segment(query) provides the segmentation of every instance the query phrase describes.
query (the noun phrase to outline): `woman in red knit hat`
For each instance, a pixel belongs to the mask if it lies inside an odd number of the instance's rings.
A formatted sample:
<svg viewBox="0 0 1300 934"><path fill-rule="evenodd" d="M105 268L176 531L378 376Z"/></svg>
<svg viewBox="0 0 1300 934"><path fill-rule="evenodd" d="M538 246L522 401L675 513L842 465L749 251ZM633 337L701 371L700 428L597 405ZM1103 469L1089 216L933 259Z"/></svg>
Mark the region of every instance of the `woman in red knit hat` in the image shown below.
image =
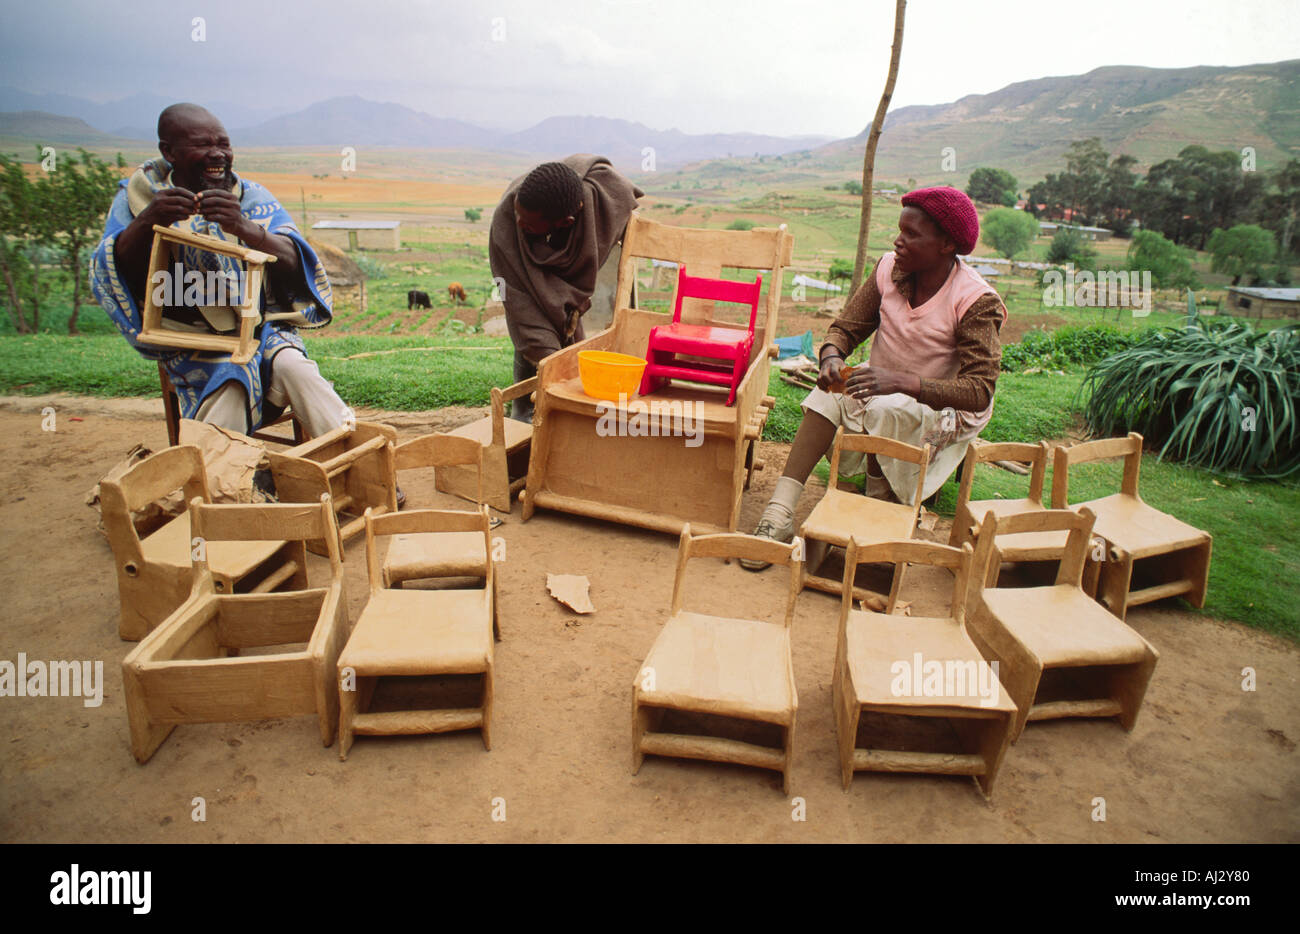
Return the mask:
<svg viewBox="0 0 1300 934"><path fill-rule="evenodd" d="M894 251L881 258L831 326L819 353L820 371L817 386L801 404L805 411L782 476L753 534L786 542L793 540L796 506L812 467L827 453L839 425L847 432L881 435L916 445L931 444L923 497L931 496L956 469L971 442L990 419L1001 356L998 332L1006 317L1006 307L992 287L958 256L973 251L979 234L978 216L971 200L956 188L935 186L904 194ZM917 467L890 459L844 452L840 472L846 479L864 474L866 494L911 504L915 492ZM868 365L855 367L842 392L827 391L840 383L840 372L853 349L874 334ZM741 562L752 570L768 566L762 563Z"/></svg>

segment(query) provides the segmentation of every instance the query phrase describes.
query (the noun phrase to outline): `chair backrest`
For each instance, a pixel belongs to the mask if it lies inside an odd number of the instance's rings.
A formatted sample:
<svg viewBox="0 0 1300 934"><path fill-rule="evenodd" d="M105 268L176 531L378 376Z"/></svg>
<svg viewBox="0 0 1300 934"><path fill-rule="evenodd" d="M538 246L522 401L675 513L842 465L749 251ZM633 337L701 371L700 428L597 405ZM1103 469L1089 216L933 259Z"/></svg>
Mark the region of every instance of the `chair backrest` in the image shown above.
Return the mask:
<svg viewBox="0 0 1300 934"><path fill-rule="evenodd" d="M470 532L481 532L484 538L485 552L489 557L487 588L492 588L492 571L490 529L490 516L486 504L473 511L434 510L430 509L412 510L375 515L370 507L364 512L367 564L371 591L383 589L382 573L377 547L378 537L405 534Z"/></svg>
<svg viewBox="0 0 1300 934"><path fill-rule="evenodd" d="M684 579L687 563L690 559L703 557L746 559L790 566L790 582L783 625L791 626L795 599L800 589L803 564L803 541L798 537L788 545L768 539L737 533L723 533L692 536L689 524L685 524L681 532L670 613L674 615L681 611L684 594Z"/></svg>
<svg viewBox="0 0 1300 934"><path fill-rule="evenodd" d="M1138 483L1143 443L1143 436L1131 431L1126 438L1103 439L1057 448L1054 456L1052 502L1053 509L1064 509L1069 507L1068 494L1069 470L1071 465L1120 457L1124 457L1124 470L1121 488L1123 494L1138 498Z"/></svg>
<svg viewBox="0 0 1300 934"><path fill-rule="evenodd" d="M889 457L915 464L919 467L914 504L919 512L927 469L930 458L930 446L926 444L919 448L901 441L877 435L846 433L841 426L836 432L832 448L829 484L833 490L838 481L841 450Z"/></svg>
<svg viewBox="0 0 1300 934"><path fill-rule="evenodd" d="M532 393L538 388L539 380L536 375L504 389L492 387L491 396L492 444L503 448L505 444L504 422L505 417L505 403Z"/></svg>
<svg viewBox="0 0 1300 934"><path fill-rule="evenodd" d="M482 445L474 439L440 433L435 433L414 438L396 446L394 453L395 470L399 472L410 469L423 468L438 468L452 466L470 466L475 469L478 480L478 492L477 501L481 503L484 499L483 480L483 454Z"/></svg>
<svg viewBox="0 0 1300 934"><path fill-rule="evenodd" d="M969 501L975 469L978 464L999 461L1008 461L1030 465L1030 478L1027 499L1038 505L1043 505L1042 499L1046 467L1052 447L1044 440L1037 444L1019 443L984 443L977 440L968 447L959 488L956 508L959 512Z"/></svg>
<svg viewBox="0 0 1300 934"><path fill-rule="evenodd" d="M996 536L1031 532L1068 531L1067 542L1061 557L1055 583L1081 588L1083 566L1088 554L1096 514L1085 507L1077 511L1066 509L1036 510L999 517L991 512L986 515L978 530L971 573L971 589L976 592L994 584L1001 561L996 542Z"/></svg>
<svg viewBox="0 0 1300 934"><path fill-rule="evenodd" d="M211 500L201 451L196 445L180 445L158 452L135 464L116 479L104 479L99 486L104 525L114 551L121 557L131 556L142 561L140 540L131 515L177 489L183 489L186 504L196 498L206 502Z"/></svg>
<svg viewBox="0 0 1300 934"><path fill-rule="evenodd" d="M783 225L777 228L757 228L746 231L687 228L658 223L633 212L624 233L615 305L616 309L629 308L635 275L635 262L644 259L657 259L681 264L689 262L698 276L720 277L724 267L772 271L764 314L764 340L774 341L784 268L791 263L793 239Z"/></svg>
<svg viewBox="0 0 1300 934"><path fill-rule="evenodd" d="M324 541L331 570L331 577L341 579L343 572L342 546L330 495L322 494L318 503L215 504L205 503L196 498L190 503L191 533L193 539L203 543L234 541ZM207 570L206 547L195 546L193 556L195 569Z"/></svg>
<svg viewBox="0 0 1300 934"><path fill-rule="evenodd" d="M673 316L674 323L680 322L684 298L693 298L750 305L748 332L752 337L754 331L763 278L761 272L754 283L747 283L721 279L691 276L686 273L686 263L680 263L678 269L678 279Z"/></svg>
<svg viewBox="0 0 1300 934"><path fill-rule="evenodd" d="M894 541L861 546L854 539L850 539L845 558L840 620L841 628L845 625L852 607L855 580L858 567L863 564L916 564L946 568L954 572L954 585L949 614L959 626L964 626L973 554L972 546L967 542L960 548L930 542L916 541ZM891 614L895 612L902 575L896 572L885 612Z"/></svg>

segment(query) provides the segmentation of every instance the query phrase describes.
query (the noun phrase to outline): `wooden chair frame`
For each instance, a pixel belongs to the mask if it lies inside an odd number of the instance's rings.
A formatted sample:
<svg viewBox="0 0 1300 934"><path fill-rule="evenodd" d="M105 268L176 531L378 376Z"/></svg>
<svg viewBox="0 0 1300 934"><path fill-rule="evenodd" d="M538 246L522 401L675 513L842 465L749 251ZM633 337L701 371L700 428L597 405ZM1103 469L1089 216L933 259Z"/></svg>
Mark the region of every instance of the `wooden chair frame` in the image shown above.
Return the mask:
<svg viewBox="0 0 1300 934"><path fill-rule="evenodd" d="M230 353L233 364L246 364L252 359L257 347L255 332L261 318L260 304L264 265L277 261L273 255L209 236L155 224L140 329L136 339L138 343L190 350ZM162 323L162 306L155 301L154 277L157 272L170 272L164 269L170 258L168 243L174 242L196 247L206 251L238 259L247 263L243 303L239 311L239 336L193 333L165 328Z"/></svg>
<svg viewBox="0 0 1300 934"><path fill-rule="evenodd" d="M195 550L194 585L189 599L127 655L122 666L133 755L144 764L178 724L246 721L314 714L318 717L322 744L331 746L338 717L338 695L334 680L338 655L348 634L342 558L333 511L325 496L316 504L208 505L195 496L190 505L191 527L208 548L217 542L283 539L299 543L315 537L328 543L330 578L326 587L281 593L219 594L203 548ZM240 655L247 648L306 642L306 649L271 655Z"/></svg>
<svg viewBox="0 0 1300 934"><path fill-rule="evenodd" d="M548 356L539 365L533 439L526 488L521 494L523 521L529 520L538 506L676 534L688 523L704 531L734 531L738 524L743 493L753 469L761 469L753 450L776 399L767 395L770 359L778 355L775 342L783 269L791 261L792 239L784 229L729 231L670 227L632 214L623 241L613 326L589 338ZM670 320L669 315L630 307L637 260L645 257L688 264L696 275L720 277L723 266L771 271L761 328L756 328L750 363L731 407L717 388L686 384L670 386L648 397L628 400L627 407L590 398L581 390L577 355L584 350L616 351L645 359L649 329ZM620 434L601 436L597 429L602 418L627 423L636 406L646 423L647 435ZM700 420L701 444L688 447L680 436L684 406L689 401ZM707 303L692 302L684 307L683 321L707 324L713 311Z"/></svg>
<svg viewBox="0 0 1300 934"><path fill-rule="evenodd" d="M871 661L887 662L889 653L899 654L899 626L906 632L907 650L914 649L932 660L974 666L987 663L965 627L973 550L969 542L958 548L920 541L896 541L861 547L852 539L848 545L842 590L838 640L832 691L843 788L848 792L855 771L910 772L971 775L985 796L989 795L1009 743L1018 712L994 673L990 673L996 695L989 704L964 696L935 698L934 702L882 701L884 691L878 692L876 700L859 700L858 688L866 690L873 677L859 669L863 684L855 684L854 669ZM947 619L894 617L903 574L897 573L884 613L853 610L853 581L860 563L922 564L950 569L954 575L953 594ZM899 716L946 719L952 726L965 750L961 753L858 748L855 740L863 711ZM873 631L882 645L873 660L851 652L850 642L860 646ZM942 658L956 647L964 650L960 659ZM912 663L912 656L897 660Z"/></svg>
<svg viewBox="0 0 1300 934"><path fill-rule="evenodd" d="M1158 654L1154 648L1122 621L1108 613L1082 591L1081 583L1096 516L1086 506L1073 510L1047 510L1001 516L987 514L978 534L972 573L969 633L986 658L999 660L1001 679L1019 712L1011 740L1015 742L1029 721L1070 717L1102 718L1117 717L1126 731L1134 727ZM1067 530L1067 539L1054 585L1049 587L1002 589L987 584L998 560L998 535ZM1051 700L1039 697L1040 684L1047 669L1067 669L1071 673L1090 673L1101 687L1093 686L1093 697Z"/></svg>
<svg viewBox="0 0 1300 934"><path fill-rule="evenodd" d="M1146 504L1137 492L1144 438L1135 431L1123 439L1103 439L1055 449L1052 500L1054 509L1087 507L1096 514L1096 534L1107 543L1096 590L1100 603L1121 619L1126 619L1128 608L1179 595L1198 608L1204 606L1212 551L1212 536ZM1071 506L1068 500L1069 471L1073 465L1123 456L1124 468L1121 493ZM1132 589L1136 568L1145 576L1149 570L1157 581Z"/></svg>
<svg viewBox="0 0 1300 934"><path fill-rule="evenodd" d="M969 447L964 462L949 544L957 548L967 542L974 542L979 524L989 511L1001 516L1019 512L1046 510L1043 495L1047 464L1056 449L1043 440L1037 444L1017 443L986 443L976 439ZM1025 498L969 501L977 464L1008 460L1030 466L1029 486ZM1023 563L1038 562L1059 563L1065 543L1065 533L1050 533L1046 535L1005 536L998 549L1003 562ZM1082 587L1090 596L1096 593L1100 563L1089 560L1085 566ZM997 575L1001 567L989 571ZM996 587L995 579L988 582Z"/></svg>
<svg viewBox="0 0 1300 934"><path fill-rule="evenodd" d="M378 514L397 511L394 447L397 436L396 429L379 423L357 422L354 427L343 426L282 452L267 451L278 496L282 502L316 502L322 494L329 494L337 516L349 514L355 517L339 526L344 543L364 531L364 519L358 514L371 507ZM322 542L308 542L307 549L317 554L326 553Z"/></svg>
<svg viewBox="0 0 1300 934"><path fill-rule="evenodd" d="M807 544L806 570L803 585L835 595L840 594L844 582L817 574L833 546L846 549L851 539L856 539L860 547L901 538L897 528L887 528L883 531L840 524L841 516L852 511L867 511L866 521L882 520L899 527L910 517L908 536L914 535L922 504L921 498L930 456L929 444L919 447L881 436L847 433L840 427L836 432L831 450L830 475L827 492L803 524L799 532ZM919 469L914 504L888 503L838 488L840 455L843 450L889 457L917 464ZM863 588L855 588L856 598L876 607L884 606L881 596ZM905 566L899 565L895 571L893 589L901 587Z"/></svg>
<svg viewBox="0 0 1300 934"><path fill-rule="evenodd" d="M725 701L646 689L640 672L633 683L632 710L632 774L638 773L646 754L670 757L723 761L782 772L784 793L789 793L796 716L798 704L788 640L802 571L798 542L788 545L747 535L728 533L693 536L688 523L680 535L670 614L640 671L645 672L666 634L682 618L685 570L691 558L745 558L789 566L791 575L782 627L785 631L785 679L790 705L782 711L759 711L740 701ZM658 732L666 709L672 709L775 724L782 730L783 744L781 749L726 738ZM745 622L760 626L777 625L748 620L721 620L716 617L703 617L703 621Z"/></svg>
<svg viewBox="0 0 1300 934"><path fill-rule="evenodd" d="M202 453L195 445L181 445L162 450L137 463L116 479L104 479L100 485L102 516L109 543L113 551L120 601L119 637L126 641L139 641L184 603L194 584L192 554L194 534L189 511L168 521L165 525L141 539L131 514L178 488L183 489L186 503L195 497L208 504L211 500ZM295 589L306 588L305 555L301 543L260 541L255 543L217 543L208 566L217 593L233 594L244 579L254 580L253 593L268 593L288 583ZM168 545L165 554L147 554Z"/></svg>
<svg viewBox="0 0 1300 934"><path fill-rule="evenodd" d="M491 718L493 706L494 665L493 640L500 638L495 568L489 560L486 579L481 590L492 629L483 658L469 665L453 664L432 671L416 670L419 662L404 663L377 671L350 656L357 652L354 644L345 647L338 660L340 692L340 759L346 759L355 735L429 734L480 728L485 749L491 750ZM352 632L360 633L374 614L393 615L397 607L409 604L417 616L448 594L462 595L465 591L395 591L387 587L378 554L377 538L394 535L482 532L488 545L490 517L485 504L476 512L415 510L377 516L371 508L363 515L370 598ZM368 709L380 677L400 675L435 675L440 674L481 674L483 681L481 706L474 708L380 712L370 713ZM351 668L356 690L343 690L345 670Z"/></svg>
<svg viewBox="0 0 1300 934"><path fill-rule="evenodd" d="M482 465L477 477L469 467L447 465L435 473L435 489L478 503L486 503L494 509L507 514L511 512L513 498L524 488L527 480L527 462L532 436L532 427L521 422L507 419L505 407L507 403L534 392L539 384L536 376L502 389L493 386L491 392L491 415L448 432L453 436L472 438L483 446ZM520 459L525 462L525 468L512 478L511 462ZM507 432L521 436L507 444Z"/></svg>

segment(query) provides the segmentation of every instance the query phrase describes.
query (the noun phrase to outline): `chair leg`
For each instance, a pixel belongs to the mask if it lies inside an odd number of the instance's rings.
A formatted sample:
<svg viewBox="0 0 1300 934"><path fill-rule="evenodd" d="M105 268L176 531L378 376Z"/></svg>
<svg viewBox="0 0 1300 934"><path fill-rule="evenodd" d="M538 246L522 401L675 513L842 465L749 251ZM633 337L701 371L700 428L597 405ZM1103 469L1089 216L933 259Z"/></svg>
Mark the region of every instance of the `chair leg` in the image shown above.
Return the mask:
<svg viewBox="0 0 1300 934"><path fill-rule="evenodd" d="M847 683L849 679L846 662L841 657L837 662L833 678L832 696L843 790L848 793L854 773L853 763L857 730L861 709L852 693L852 685Z"/></svg>
<svg viewBox="0 0 1300 934"><path fill-rule="evenodd" d="M791 779L795 726L795 720L792 716L790 724L784 728L784 753L782 774L783 778L783 793L788 797L791 789Z"/></svg>
<svg viewBox="0 0 1300 934"><path fill-rule="evenodd" d="M339 757L341 761L345 761L353 741L353 722L357 707L357 696L361 687L359 683L354 683L354 690L343 690L341 676L339 680L340 704L339 737ZM360 678L355 679L359 682Z"/></svg>
<svg viewBox="0 0 1300 934"><path fill-rule="evenodd" d="M174 728L173 724L159 724L152 721L149 715L148 706L137 674L128 666L124 665L123 670L124 690L132 752L138 763L145 764Z"/></svg>
<svg viewBox="0 0 1300 934"><path fill-rule="evenodd" d="M1118 558L1111 554L1101 567L1098 587L1099 601L1106 609L1121 620L1126 620L1127 600L1131 583L1133 567L1133 557L1129 554L1113 548L1113 552L1118 552Z"/></svg>
<svg viewBox="0 0 1300 934"><path fill-rule="evenodd" d="M1203 608L1205 601L1208 584L1208 574L1211 560L1212 546L1212 539L1207 537L1203 544L1194 547L1189 557L1185 576L1194 582L1194 589L1186 595L1186 599L1194 606L1198 608Z"/></svg>
<svg viewBox="0 0 1300 934"><path fill-rule="evenodd" d="M1151 677L1158 658L1153 649L1149 649L1141 662L1128 666L1114 677L1112 691L1121 703L1120 723L1127 732L1133 730Z"/></svg>
<svg viewBox="0 0 1300 934"><path fill-rule="evenodd" d="M634 686L633 693L632 730L632 758L631 769L633 776L638 773L644 759L644 754L642 750L642 739L649 726L649 711L639 705L639 694Z"/></svg>
<svg viewBox="0 0 1300 934"><path fill-rule="evenodd" d="M483 677L482 719L481 730L483 744L487 751L491 751L491 719L493 707L493 698L494 682L493 663L489 661Z"/></svg>

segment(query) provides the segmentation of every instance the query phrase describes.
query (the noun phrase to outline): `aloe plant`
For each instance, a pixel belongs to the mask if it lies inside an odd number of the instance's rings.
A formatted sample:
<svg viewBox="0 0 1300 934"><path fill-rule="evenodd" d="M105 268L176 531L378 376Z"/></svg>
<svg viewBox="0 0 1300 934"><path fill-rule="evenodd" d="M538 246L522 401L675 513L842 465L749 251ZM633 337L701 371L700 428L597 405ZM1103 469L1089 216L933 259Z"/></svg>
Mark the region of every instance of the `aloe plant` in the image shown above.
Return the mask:
<svg viewBox="0 0 1300 934"><path fill-rule="evenodd" d="M1300 325L1259 332L1237 321L1213 321L1191 316L1183 327L1151 331L1130 348L1103 359L1089 370L1079 391L1087 399L1083 413L1093 435L1107 436L1138 430L1161 456L1226 474L1278 478L1300 472L1300 421L1296 412L1300 393Z"/></svg>

